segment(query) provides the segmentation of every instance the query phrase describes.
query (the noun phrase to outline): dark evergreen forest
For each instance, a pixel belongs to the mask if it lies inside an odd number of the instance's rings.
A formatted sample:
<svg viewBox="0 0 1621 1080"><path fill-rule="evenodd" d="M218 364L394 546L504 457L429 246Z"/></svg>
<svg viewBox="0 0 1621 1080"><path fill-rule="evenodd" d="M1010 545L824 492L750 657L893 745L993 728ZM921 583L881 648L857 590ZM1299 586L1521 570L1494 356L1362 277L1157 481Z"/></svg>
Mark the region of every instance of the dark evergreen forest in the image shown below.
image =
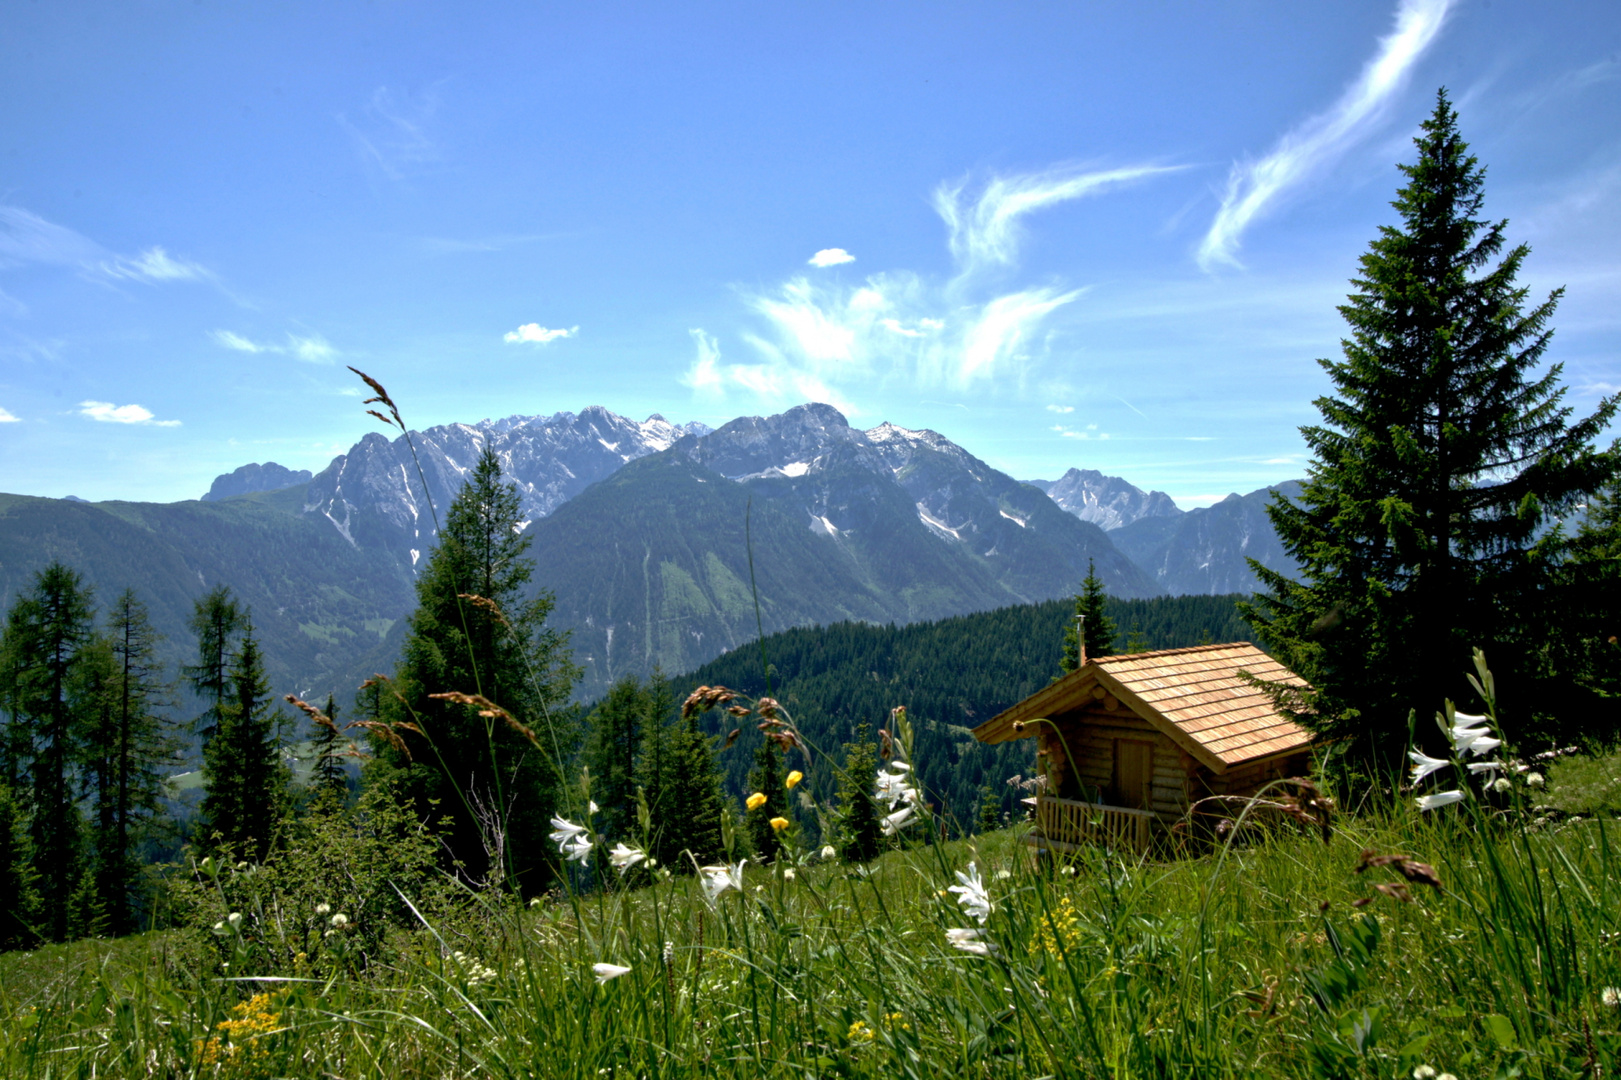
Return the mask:
<svg viewBox="0 0 1621 1080"><path fill-rule="evenodd" d="M1065 630L1073 615L1073 600L1055 600L899 627L853 623L789 630L733 651L673 681L677 703L699 685L723 685L755 698L769 692L785 706L816 755L809 768L794 753L788 767L804 769L818 797L832 791L833 765L861 722L883 728L893 707L905 706L917 730L916 766L929 798L965 829L973 825L986 792L1009 814L1020 795L1005 783L1010 776L1031 772L1033 748L1025 742L988 747L971 738L971 729L1058 677ZM1114 651L1170 648L1220 641L1250 640L1249 628L1237 617L1237 596L1186 596L1131 600L1108 599L1106 611L1120 629ZM718 758L728 793L741 798L761 735L749 728ZM707 715L713 735L727 734L725 713ZM815 828L815 821L800 804L801 826Z"/></svg>

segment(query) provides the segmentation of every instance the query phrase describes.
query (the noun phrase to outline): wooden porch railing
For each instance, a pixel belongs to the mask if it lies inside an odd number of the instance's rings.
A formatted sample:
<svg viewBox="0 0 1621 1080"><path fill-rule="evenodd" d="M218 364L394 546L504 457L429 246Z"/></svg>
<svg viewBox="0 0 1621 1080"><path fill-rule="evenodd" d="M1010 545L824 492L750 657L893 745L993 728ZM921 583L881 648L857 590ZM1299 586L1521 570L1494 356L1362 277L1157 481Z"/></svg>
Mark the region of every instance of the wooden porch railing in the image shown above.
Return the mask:
<svg viewBox="0 0 1621 1080"><path fill-rule="evenodd" d="M1152 827L1157 818L1154 812L1040 795L1036 801L1036 820L1043 839L1066 847L1087 844L1101 844L1142 853L1148 851Z"/></svg>

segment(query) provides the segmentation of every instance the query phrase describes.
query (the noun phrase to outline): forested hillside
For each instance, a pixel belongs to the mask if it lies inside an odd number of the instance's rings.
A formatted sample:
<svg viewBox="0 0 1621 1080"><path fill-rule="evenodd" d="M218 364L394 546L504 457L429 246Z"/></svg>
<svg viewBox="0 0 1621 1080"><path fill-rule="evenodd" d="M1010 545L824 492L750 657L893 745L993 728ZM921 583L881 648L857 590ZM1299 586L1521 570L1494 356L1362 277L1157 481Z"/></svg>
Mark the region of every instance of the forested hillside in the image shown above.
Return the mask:
<svg viewBox="0 0 1621 1080"><path fill-rule="evenodd" d="M832 761L842 761L843 747L860 723L883 728L893 707L905 705L918 731L917 767L929 795L960 818L972 821L987 783L1007 810L1016 798L1004 780L1016 773L1031 773L1033 746L1025 741L989 747L973 740L969 729L1025 697L1058 675L1063 633L1073 615L1073 602L1061 599L899 627L845 622L826 627L795 629L768 636L762 644L771 672L770 687L818 753L809 774L824 794L832 788ZM1115 648L1170 648L1210 641L1248 640L1250 633L1236 613L1237 596L1189 596L1128 600L1108 599L1107 612L1121 629ZM759 643L751 642L674 681L678 701L698 685L723 685L755 697L767 693ZM750 728L719 758L729 793L741 795L761 735ZM726 718L718 711L708 719L720 735Z"/></svg>

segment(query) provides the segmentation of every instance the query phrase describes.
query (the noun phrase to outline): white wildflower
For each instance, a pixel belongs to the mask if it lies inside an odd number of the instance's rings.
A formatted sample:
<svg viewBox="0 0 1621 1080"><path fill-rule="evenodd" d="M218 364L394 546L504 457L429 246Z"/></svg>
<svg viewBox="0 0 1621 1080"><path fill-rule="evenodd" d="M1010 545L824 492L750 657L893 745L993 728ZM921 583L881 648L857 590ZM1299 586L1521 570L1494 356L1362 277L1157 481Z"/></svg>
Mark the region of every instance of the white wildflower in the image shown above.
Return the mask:
<svg viewBox="0 0 1621 1080"><path fill-rule="evenodd" d="M1446 760L1431 757L1415 749L1409 752L1409 757L1414 763L1411 777L1413 782L1417 783L1432 773L1448 766L1450 762Z"/></svg>
<svg viewBox="0 0 1621 1080"><path fill-rule="evenodd" d="M609 853L610 863L623 874L637 863L647 858L645 852L620 842Z"/></svg>
<svg viewBox="0 0 1621 1080"><path fill-rule="evenodd" d="M796 877L796 871L792 868L788 868L784 870L783 876L786 881L793 881Z"/></svg>
<svg viewBox="0 0 1621 1080"><path fill-rule="evenodd" d="M566 861L574 861L585 862L588 857L593 845L589 838L584 835L578 835L568 840L560 842L558 851L565 856Z"/></svg>
<svg viewBox="0 0 1621 1080"><path fill-rule="evenodd" d="M551 840L559 845L560 853L569 843L586 834L588 830L583 826L575 824L558 816L553 816L550 821L555 830L549 834Z"/></svg>
<svg viewBox="0 0 1621 1080"><path fill-rule="evenodd" d="M829 844L822 847L819 852L820 857L824 859L830 859L835 857L836 851L834 847Z"/></svg>
<svg viewBox="0 0 1621 1080"><path fill-rule="evenodd" d="M226 921L232 929L239 929L243 920L243 915L239 912L231 912L228 916Z"/></svg>
<svg viewBox="0 0 1621 1080"><path fill-rule="evenodd" d="M1437 1074L1435 1069L1431 1065L1424 1064L1416 1067L1411 1073L1413 1080L1434 1080Z"/></svg>
<svg viewBox="0 0 1621 1080"><path fill-rule="evenodd" d="M1453 790L1424 796L1417 798L1418 807L1422 812L1459 802L1465 798L1465 794L1460 790Z"/></svg>
<svg viewBox="0 0 1621 1080"><path fill-rule="evenodd" d="M1512 789L1512 784L1510 780L1501 776L1493 782L1491 786L1493 791L1499 793L1506 793Z"/></svg>
<svg viewBox="0 0 1621 1080"><path fill-rule="evenodd" d="M915 822L915 807L908 805L900 810L885 817L882 823L882 832L884 836L893 836L901 830Z"/></svg>
<svg viewBox="0 0 1621 1080"><path fill-rule="evenodd" d="M970 916L976 918L981 924L985 923L991 910L991 901L974 862L969 862L967 873L959 871L955 873L960 884L949 888L949 892L958 894L958 902Z"/></svg>
<svg viewBox="0 0 1621 1080"><path fill-rule="evenodd" d="M1545 777L1539 772L1532 772L1526 775L1525 781L1528 787L1535 788L1542 788L1545 784Z"/></svg>
<svg viewBox="0 0 1621 1080"><path fill-rule="evenodd" d="M331 913L331 906L326 903L321 903L316 905L314 912L316 916L324 918Z"/></svg>
<svg viewBox="0 0 1621 1080"><path fill-rule="evenodd" d="M593 972L599 984L605 984L610 981L630 972L632 968L605 963L598 963L593 965Z"/></svg>
<svg viewBox="0 0 1621 1080"><path fill-rule="evenodd" d="M1610 986L1602 988L1600 999L1603 1005L1610 1008L1614 1008L1621 1007L1621 988Z"/></svg>
<svg viewBox="0 0 1621 1080"><path fill-rule="evenodd" d="M746 865L746 860L740 860L735 867L722 866L707 866L702 868L703 885L708 901L713 904L727 889L743 890L743 870Z"/></svg>
<svg viewBox="0 0 1621 1080"><path fill-rule="evenodd" d="M947 940L955 949L975 955L987 956L998 950L995 944L983 940L983 930L954 928L945 930Z"/></svg>
<svg viewBox="0 0 1621 1080"><path fill-rule="evenodd" d="M344 912L339 912L331 916L331 925L335 928L340 928L346 926L350 920Z"/></svg>

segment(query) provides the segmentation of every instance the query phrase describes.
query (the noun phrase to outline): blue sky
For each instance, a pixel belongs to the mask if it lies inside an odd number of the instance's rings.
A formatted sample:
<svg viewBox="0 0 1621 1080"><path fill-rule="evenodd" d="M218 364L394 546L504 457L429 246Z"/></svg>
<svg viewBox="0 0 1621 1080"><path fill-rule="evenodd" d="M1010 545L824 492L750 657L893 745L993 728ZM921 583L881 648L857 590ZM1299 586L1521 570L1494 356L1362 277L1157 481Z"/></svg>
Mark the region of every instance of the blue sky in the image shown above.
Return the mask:
<svg viewBox="0 0 1621 1080"><path fill-rule="evenodd" d="M167 501L198 496L216 474L253 460L318 470L370 428L349 363L384 381L414 426L602 405L621 414L718 423L815 399L841 406L855 424L934 428L1018 478L1054 477L1070 466L1098 468L1195 506L1305 472L1299 428L1329 385L1313 359L1337 355L1346 282L1389 209L1413 135L1445 84L1487 172L1487 211L1534 248L1522 280L1537 294L1566 285L1550 359L1564 363L1569 403L1584 412L1621 380L1621 8L1597 2L1050 4L224 4L6 3L0 18L0 492Z"/></svg>

